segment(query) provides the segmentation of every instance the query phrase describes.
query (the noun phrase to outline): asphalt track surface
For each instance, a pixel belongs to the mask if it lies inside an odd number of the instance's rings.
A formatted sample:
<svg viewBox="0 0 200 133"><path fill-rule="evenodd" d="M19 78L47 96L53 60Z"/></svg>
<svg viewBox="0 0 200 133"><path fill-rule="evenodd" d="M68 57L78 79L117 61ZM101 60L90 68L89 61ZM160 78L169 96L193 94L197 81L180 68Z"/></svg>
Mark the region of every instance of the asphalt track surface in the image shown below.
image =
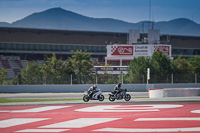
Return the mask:
<svg viewBox="0 0 200 133"><path fill-rule="evenodd" d="M26 133L83 133L127 133L131 132L150 133L172 133L180 132L189 133L200 133L200 102L183 102L173 103L167 102L169 103L120 103L84 104L73 104L51 105L39 105L17 106L0 106L0 133L19 133L21 132Z"/></svg>
<svg viewBox="0 0 200 133"><path fill-rule="evenodd" d="M15 99L75 99L82 98L84 94L85 93L2 93L4 94L0 94L0 98ZM148 97L148 92L127 92L133 97ZM108 98L108 94L111 92L103 92L103 95L107 98Z"/></svg>
<svg viewBox="0 0 200 133"><path fill-rule="evenodd" d="M174 133L178 132L191 133L200 133L200 97L180 97L158 98L150 99L147 92L128 92L133 98L128 102L121 100L117 100L114 102L110 102L107 98L102 102L95 100L90 101L86 103L81 100L71 101L61 101L39 102L8 103L0 103L0 133L21 133L19 132L28 133L74 133L127 133L131 132L148 133ZM0 98L17 99L50 99L82 98L83 93L23 93L21 94L0 94ZM105 97L108 98L108 93L104 93Z"/></svg>
<svg viewBox="0 0 200 133"><path fill-rule="evenodd" d="M106 99L104 101L100 102L97 100L91 100L88 102L83 102L83 100L79 100L63 101L55 101L37 102L25 102L7 103L0 103L0 106L4 106L21 105L52 105L71 104L98 104L117 103L155 103L178 102L200 102L200 98L199 96L195 97L175 97L157 98L148 98L148 92L129 92L127 93L131 95L131 100L127 102L124 100L115 100L114 102L110 102L108 99L108 92L104 92L106 93L103 93ZM18 93L14 94L12 93L8 94L4 93L6 94L0 94L0 98L17 99L59 99L82 99L84 93Z"/></svg>

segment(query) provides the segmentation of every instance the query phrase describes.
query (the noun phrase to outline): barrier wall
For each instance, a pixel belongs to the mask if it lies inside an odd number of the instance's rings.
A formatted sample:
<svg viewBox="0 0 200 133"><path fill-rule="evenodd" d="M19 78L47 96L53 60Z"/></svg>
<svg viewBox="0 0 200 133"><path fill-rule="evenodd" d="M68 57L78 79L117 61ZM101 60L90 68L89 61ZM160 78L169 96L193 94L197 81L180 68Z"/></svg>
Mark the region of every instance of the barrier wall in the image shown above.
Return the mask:
<svg viewBox="0 0 200 133"><path fill-rule="evenodd" d="M187 97L196 96L200 96L200 88L159 88L161 89L157 88L159 89L149 89L149 98L156 98L171 97Z"/></svg>
<svg viewBox="0 0 200 133"><path fill-rule="evenodd" d="M87 90L91 85L89 84L84 84L79 85L4 85L0 86L0 93L42 93L59 92L83 92ZM122 88L126 88L129 91L148 91L149 88L200 88L200 84L124 84L123 83ZM113 91L113 89L115 86L115 84L98 84L98 89L99 87L102 91L107 92Z"/></svg>

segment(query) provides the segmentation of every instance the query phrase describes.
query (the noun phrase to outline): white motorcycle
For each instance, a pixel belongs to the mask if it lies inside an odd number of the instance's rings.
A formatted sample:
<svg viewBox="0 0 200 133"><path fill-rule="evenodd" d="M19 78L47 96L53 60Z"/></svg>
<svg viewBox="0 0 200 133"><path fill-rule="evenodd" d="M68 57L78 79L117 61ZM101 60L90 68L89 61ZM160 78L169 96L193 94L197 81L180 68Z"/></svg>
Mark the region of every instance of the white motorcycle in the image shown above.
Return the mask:
<svg viewBox="0 0 200 133"><path fill-rule="evenodd" d="M96 92L91 96L90 97L87 90L87 94L84 94L83 99L84 102L88 102L90 100L96 100L103 101L104 100L104 96L100 90L99 88L97 91L96 89Z"/></svg>

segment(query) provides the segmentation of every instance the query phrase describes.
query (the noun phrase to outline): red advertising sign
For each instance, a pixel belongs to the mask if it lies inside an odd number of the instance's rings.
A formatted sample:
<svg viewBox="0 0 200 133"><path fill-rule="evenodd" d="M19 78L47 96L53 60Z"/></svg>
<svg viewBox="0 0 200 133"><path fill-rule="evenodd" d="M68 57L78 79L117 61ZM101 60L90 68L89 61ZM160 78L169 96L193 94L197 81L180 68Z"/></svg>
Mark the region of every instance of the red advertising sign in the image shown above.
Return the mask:
<svg viewBox="0 0 200 133"><path fill-rule="evenodd" d="M129 55L133 56L133 46L119 46L113 45L115 46L111 46L111 55L120 55L118 56L123 55Z"/></svg>
<svg viewBox="0 0 200 133"><path fill-rule="evenodd" d="M160 51L161 52L168 56L170 56L170 46L163 46L157 45L159 46L154 45L154 52Z"/></svg>

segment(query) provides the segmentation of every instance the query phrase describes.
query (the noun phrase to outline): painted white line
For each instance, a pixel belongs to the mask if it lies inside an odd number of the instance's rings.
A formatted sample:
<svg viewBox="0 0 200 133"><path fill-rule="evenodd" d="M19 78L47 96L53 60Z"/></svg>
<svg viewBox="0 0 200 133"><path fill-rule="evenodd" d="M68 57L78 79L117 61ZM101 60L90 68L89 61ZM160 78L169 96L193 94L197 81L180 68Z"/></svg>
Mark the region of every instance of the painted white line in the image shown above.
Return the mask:
<svg viewBox="0 0 200 133"><path fill-rule="evenodd" d="M200 118L196 117L185 117L187 118L182 117L180 118L139 118L133 121L165 121L170 120L168 121L175 120L189 120L187 121L195 120L200 121Z"/></svg>
<svg viewBox="0 0 200 133"><path fill-rule="evenodd" d="M0 121L0 128L5 128L13 126L25 124L35 122L50 119L48 118L15 118L11 119L5 120Z"/></svg>
<svg viewBox="0 0 200 133"><path fill-rule="evenodd" d="M96 106L88 107L80 109L76 109L75 111L86 112L133 112L148 111L160 111L157 109L153 109L149 110L149 109L147 110L139 108L141 109L139 110L135 110L134 108L127 107L127 106L119 105L98 105ZM126 107L128 108L122 108L125 107Z"/></svg>
<svg viewBox="0 0 200 133"><path fill-rule="evenodd" d="M165 108L172 108L183 107L183 105L179 105L163 104L159 105L155 104L156 105L100 105L89 107L84 108L80 109L76 109L75 111L88 112L135 112L152 111L161 111L158 109Z"/></svg>
<svg viewBox="0 0 200 133"><path fill-rule="evenodd" d="M200 113L200 110L194 110L192 111L190 112L192 113Z"/></svg>
<svg viewBox="0 0 200 133"><path fill-rule="evenodd" d="M69 129L27 129L23 130L15 131L16 132L46 132L44 133L51 132L61 132L71 130Z"/></svg>
<svg viewBox="0 0 200 133"><path fill-rule="evenodd" d="M120 119L121 118L79 118L81 119L77 119L63 122L49 125L38 127L41 128L80 128L89 126L102 123L108 122Z"/></svg>
<svg viewBox="0 0 200 133"><path fill-rule="evenodd" d="M18 110L8 111L10 110L6 111L0 111L1 112L9 112L14 113L19 112L19 113L23 112L21 113L26 112L39 112L52 110L57 109L68 107L72 107L70 106L43 106L45 107L32 108L32 109Z"/></svg>
<svg viewBox="0 0 200 133"><path fill-rule="evenodd" d="M179 105L169 104L150 104L146 105L126 105L125 108L119 108L122 109L154 109L157 108L155 109L168 108L172 108L183 107L183 105ZM131 108L128 108L129 107Z"/></svg>
<svg viewBox="0 0 200 133"><path fill-rule="evenodd" d="M193 131L198 132L200 131L200 127L194 127L192 128L165 128L151 129L153 128L149 129L142 129L126 128L105 128L94 130L92 131L96 131L109 132L189 132Z"/></svg>

